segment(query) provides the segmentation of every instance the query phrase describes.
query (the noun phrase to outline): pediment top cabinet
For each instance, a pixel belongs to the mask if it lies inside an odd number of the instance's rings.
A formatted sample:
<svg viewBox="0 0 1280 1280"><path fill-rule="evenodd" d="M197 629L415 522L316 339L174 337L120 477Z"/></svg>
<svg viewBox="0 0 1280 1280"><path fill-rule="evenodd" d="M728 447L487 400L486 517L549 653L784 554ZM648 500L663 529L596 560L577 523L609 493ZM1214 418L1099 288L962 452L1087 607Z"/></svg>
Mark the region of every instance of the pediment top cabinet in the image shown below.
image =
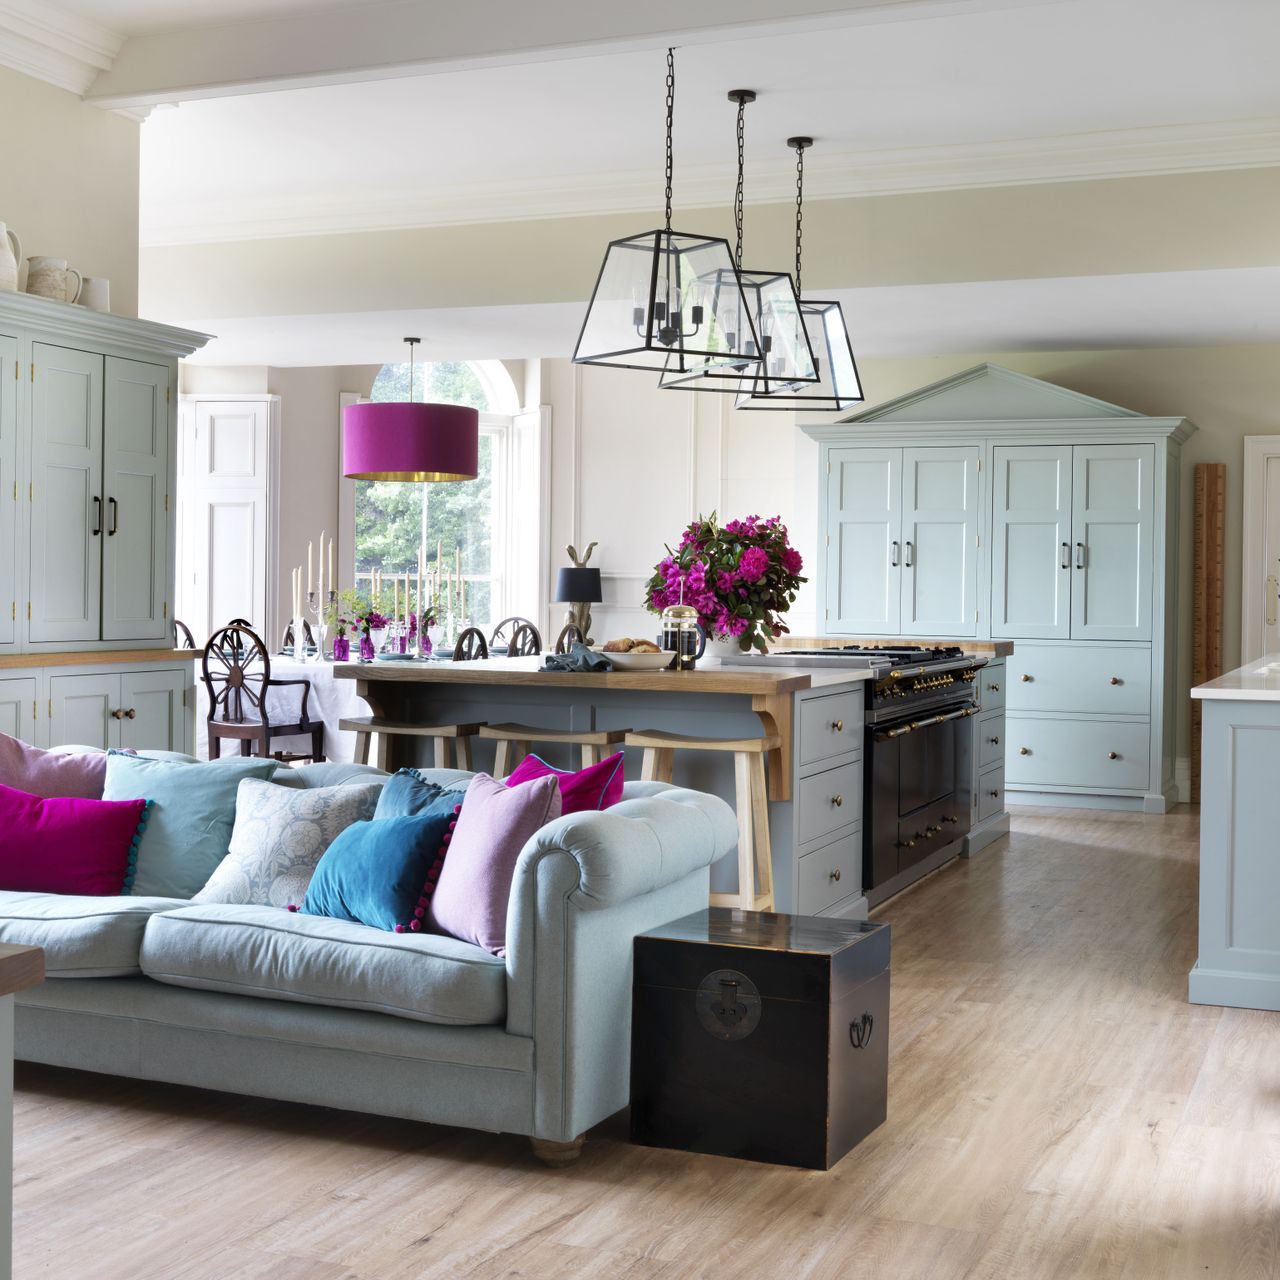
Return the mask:
<svg viewBox="0 0 1280 1280"><path fill-rule="evenodd" d="M1153 418L987 363L840 422L803 425L820 446L820 629L825 635L1014 640L1016 650L1007 665L1005 785L1007 800L1162 811L1176 798L1174 737L1178 498L1181 444L1196 428L1184 418Z"/></svg>
<svg viewBox="0 0 1280 1280"><path fill-rule="evenodd" d="M0 292L0 653L147 648L163 647L170 633L173 596L176 392L178 359L203 345L207 336L21 294Z"/></svg>

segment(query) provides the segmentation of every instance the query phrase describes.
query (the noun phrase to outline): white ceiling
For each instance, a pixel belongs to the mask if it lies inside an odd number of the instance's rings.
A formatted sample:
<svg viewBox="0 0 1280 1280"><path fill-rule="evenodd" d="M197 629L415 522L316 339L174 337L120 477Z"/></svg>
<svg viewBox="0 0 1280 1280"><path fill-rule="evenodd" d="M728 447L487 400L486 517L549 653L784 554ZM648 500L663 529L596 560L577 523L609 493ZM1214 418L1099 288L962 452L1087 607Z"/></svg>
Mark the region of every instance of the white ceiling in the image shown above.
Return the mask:
<svg viewBox="0 0 1280 1280"><path fill-rule="evenodd" d="M97 23L126 36L262 20L284 15L322 12L375 3L379 0L58 0L58 7L81 18Z"/></svg>
<svg viewBox="0 0 1280 1280"><path fill-rule="evenodd" d="M842 303L856 354L866 357L973 352L1082 349L1280 341L1280 267L1269 268L1001 281L814 292L814 296L833 296ZM203 319L197 316L184 319L192 328L219 335L192 359L210 365L335 365L380 363L399 358L401 335L421 335L423 359L535 358L570 354L582 320L582 303L544 305Z"/></svg>
<svg viewBox="0 0 1280 1280"><path fill-rule="evenodd" d="M808 159L808 193L819 196L1280 162L1280 87L1272 54L1280 44L1280 4L1273 0L1060 0L964 11L930 9L928 19L867 22L746 39L723 37L679 50L676 203L727 202L732 184L733 108L724 98L731 87L755 88L761 97L747 112L748 199L786 199L793 180L786 136L808 132L820 141ZM143 128L142 233L144 243L169 243L656 208L660 198L663 70L662 52L648 48L593 56L551 57L528 63L191 101L154 112ZM72 0L78 9L104 23L160 23L175 11L171 0ZM181 10L189 20L227 11L224 0L187 0ZM300 8L306 0L238 0L237 12Z"/></svg>

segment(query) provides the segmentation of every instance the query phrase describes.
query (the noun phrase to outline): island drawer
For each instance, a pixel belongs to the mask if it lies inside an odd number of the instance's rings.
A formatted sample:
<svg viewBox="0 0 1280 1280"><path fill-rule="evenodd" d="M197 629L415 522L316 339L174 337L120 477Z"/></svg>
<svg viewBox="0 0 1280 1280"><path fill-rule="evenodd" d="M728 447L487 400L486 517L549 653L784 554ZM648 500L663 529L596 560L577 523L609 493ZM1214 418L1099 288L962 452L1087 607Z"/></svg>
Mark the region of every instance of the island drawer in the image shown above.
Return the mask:
<svg viewBox="0 0 1280 1280"><path fill-rule="evenodd" d="M798 860L797 912L803 915L817 914L851 895L860 893L863 855L863 838L860 823L830 844L801 856Z"/></svg>
<svg viewBox="0 0 1280 1280"><path fill-rule="evenodd" d="M983 711L1005 707L1006 695L1005 685L1007 672L1004 659L989 662L977 671L975 682L977 700Z"/></svg>
<svg viewBox="0 0 1280 1280"><path fill-rule="evenodd" d="M981 823L1001 812L1004 807L1005 775L1004 767L1000 767L981 774L977 781L977 804L976 823Z"/></svg>
<svg viewBox="0 0 1280 1280"><path fill-rule="evenodd" d="M863 743L863 719L865 696L863 687L859 686L854 690L831 695L806 699L799 703L799 758L801 767L861 751Z"/></svg>
<svg viewBox="0 0 1280 1280"><path fill-rule="evenodd" d="M1149 647L1136 645L1098 645L1093 643L1069 646L1022 646L1008 659L1009 710L1032 711L1086 712L1104 714L1148 715L1150 710L1150 678L1151 656Z"/></svg>
<svg viewBox="0 0 1280 1280"><path fill-rule="evenodd" d="M1103 722L1065 717L1035 717L1013 716L1005 721L1009 748L1006 757L1007 781L1012 785L1029 787L1046 786L1112 790L1135 790L1147 787L1150 770L1150 728L1148 720Z"/></svg>
<svg viewBox="0 0 1280 1280"><path fill-rule="evenodd" d="M981 771L1003 761L1005 748L1005 717L1002 711L997 710L980 717L977 722L978 766Z"/></svg>
<svg viewBox="0 0 1280 1280"><path fill-rule="evenodd" d="M800 845L809 844L862 818L863 764L860 760L801 779L795 789L798 808L798 839Z"/></svg>

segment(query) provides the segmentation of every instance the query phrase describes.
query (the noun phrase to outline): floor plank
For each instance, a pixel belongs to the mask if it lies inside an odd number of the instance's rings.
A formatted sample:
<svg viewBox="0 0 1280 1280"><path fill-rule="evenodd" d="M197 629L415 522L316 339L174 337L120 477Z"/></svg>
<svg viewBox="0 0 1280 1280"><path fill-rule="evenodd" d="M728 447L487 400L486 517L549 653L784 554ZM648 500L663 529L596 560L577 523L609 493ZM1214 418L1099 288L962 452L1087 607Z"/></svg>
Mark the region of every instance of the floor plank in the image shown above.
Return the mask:
<svg viewBox="0 0 1280 1280"><path fill-rule="evenodd" d="M1018 809L1010 836L968 863L951 864L877 912L894 925L889 1122L826 1175L629 1146L624 1116L601 1125L575 1167L554 1173L534 1163L524 1140L19 1065L16 1100L15 1275L141 1280L412 1280L467 1276L476 1280L668 1280L779 1277L832 1280L863 1273L890 1280L1280 1280L1280 1015L1187 1005L1186 976L1195 954L1197 812L1185 807L1167 816Z"/></svg>

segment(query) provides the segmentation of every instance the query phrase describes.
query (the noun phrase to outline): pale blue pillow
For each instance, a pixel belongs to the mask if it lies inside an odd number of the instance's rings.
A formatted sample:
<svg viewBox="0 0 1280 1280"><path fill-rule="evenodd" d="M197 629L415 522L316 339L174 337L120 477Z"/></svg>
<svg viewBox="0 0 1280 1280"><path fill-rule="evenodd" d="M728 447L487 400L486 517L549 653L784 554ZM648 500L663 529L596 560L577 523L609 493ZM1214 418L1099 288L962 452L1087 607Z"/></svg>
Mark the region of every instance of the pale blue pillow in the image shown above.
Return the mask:
<svg viewBox="0 0 1280 1280"><path fill-rule="evenodd" d="M247 778L270 780L278 767L278 761L248 758L223 760L215 764L156 760L112 751L108 757L103 799L146 799L152 802L148 823L139 845L136 875L131 890L132 895L189 898L201 889L227 854L236 816L236 795L240 781Z"/></svg>

